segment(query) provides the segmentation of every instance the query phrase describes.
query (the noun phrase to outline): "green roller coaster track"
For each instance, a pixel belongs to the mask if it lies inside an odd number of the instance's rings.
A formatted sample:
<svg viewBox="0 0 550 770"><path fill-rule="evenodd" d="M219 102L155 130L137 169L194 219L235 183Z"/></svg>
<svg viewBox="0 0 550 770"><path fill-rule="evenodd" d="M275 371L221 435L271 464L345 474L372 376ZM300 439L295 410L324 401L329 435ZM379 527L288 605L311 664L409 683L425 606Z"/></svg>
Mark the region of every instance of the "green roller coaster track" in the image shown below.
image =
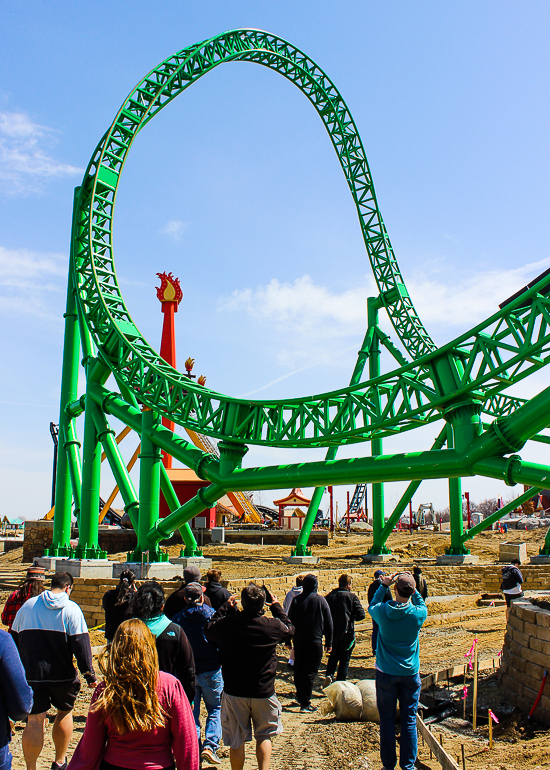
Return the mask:
<svg viewBox="0 0 550 770"><path fill-rule="evenodd" d="M417 314L408 293L379 210L367 160L356 125L342 97L328 76L300 50L268 32L241 28L183 49L149 72L129 94L93 154L80 187L75 190L65 331L53 545L48 554L102 558L98 537L100 448L105 452L137 534L136 560L147 550L155 561L165 558L158 544L180 527L188 557L199 552L187 521L228 491L272 489L293 485L317 487L294 554L309 555L308 540L325 484L373 483L373 554L387 553L386 539L422 478L448 478L451 504L451 554L462 554L473 530L463 532L460 477L477 474L542 489L548 482L550 468L524 462L515 452L550 423L550 389L527 401L502 392L548 363L550 351L550 285L544 276L474 329L438 349ZM120 176L129 151L140 130L175 97L208 72L227 61L248 61L271 68L295 84L306 96L325 125L353 197L369 260L378 286L379 296L368 299L368 326L349 385L337 391L295 399L260 401L233 398L202 387L167 364L142 336L126 308L115 271L112 238L114 207ZM247 469L241 466L249 444L286 448L327 447L326 461ZM444 426L431 451L384 456L382 439L443 419ZM163 448L211 484L181 506L160 461ZM133 486L108 423L109 414L122 421L141 435L139 496ZM200 450L161 425L163 415L179 425L219 440L220 459ZM409 480L412 484L386 523L384 513L383 483ZM372 457L336 460L338 446L370 440ZM386 310L405 353L378 327L378 313ZM79 544L74 552L69 543L72 506L79 519ZM395 358L395 368L386 374L379 371L382 346ZM86 392L79 397L77 390L80 357L86 373ZM159 521L159 497L161 489L172 512ZM84 412L84 445L77 440L75 419ZM120 392L109 391L105 384L112 374ZM482 422L482 413L494 419L488 426ZM541 550L550 554L550 539ZM368 379L362 379L368 361Z"/></svg>

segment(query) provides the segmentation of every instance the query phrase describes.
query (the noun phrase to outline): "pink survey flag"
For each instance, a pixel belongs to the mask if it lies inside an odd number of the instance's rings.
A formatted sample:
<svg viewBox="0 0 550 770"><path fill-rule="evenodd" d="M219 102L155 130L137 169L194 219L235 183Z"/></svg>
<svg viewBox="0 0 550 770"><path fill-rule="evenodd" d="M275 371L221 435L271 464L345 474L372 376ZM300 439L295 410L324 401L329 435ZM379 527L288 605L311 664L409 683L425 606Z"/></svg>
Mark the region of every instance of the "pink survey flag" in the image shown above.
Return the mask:
<svg viewBox="0 0 550 770"><path fill-rule="evenodd" d="M489 709L489 715L494 722L498 724L499 722L498 718L495 716L493 712Z"/></svg>

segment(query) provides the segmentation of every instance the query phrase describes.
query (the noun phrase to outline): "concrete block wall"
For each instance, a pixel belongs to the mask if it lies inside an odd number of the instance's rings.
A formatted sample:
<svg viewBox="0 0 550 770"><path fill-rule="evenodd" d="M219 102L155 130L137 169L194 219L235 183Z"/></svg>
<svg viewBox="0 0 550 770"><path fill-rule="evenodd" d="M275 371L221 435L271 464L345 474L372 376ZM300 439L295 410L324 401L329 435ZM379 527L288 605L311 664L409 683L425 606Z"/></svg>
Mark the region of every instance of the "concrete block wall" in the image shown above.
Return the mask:
<svg viewBox="0 0 550 770"><path fill-rule="evenodd" d="M440 596L458 594L477 594L483 592L498 592L501 578L500 567L496 565L466 565L458 567L440 566L423 567L423 573L428 582L430 596ZM87 621L90 626L98 625L103 622L103 612L101 606L101 600L104 593L117 584L116 580L77 578L71 598L81 605ZM289 566L289 576L265 577L251 576L227 581L228 589L237 594L253 579L260 584L264 582L281 601L286 593L295 583L295 575L301 571ZM533 590L550 589L550 565L532 565L524 569L525 588ZM367 607L367 589L372 580L374 567L358 567L347 571L353 578L352 590L356 593L363 604ZM341 570L314 569L319 581L319 592L325 594L337 585ZM163 585L167 595L180 586L181 581L163 581ZM391 572L396 566L387 566L386 571ZM413 566L400 564L400 568L406 569ZM452 602L448 609L452 612ZM311 571L306 568L303 572Z"/></svg>
<svg viewBox="0 0 550 770"><path fill-rule="evenodd" d="M536 700L546 670L550 671L550 612L525 598L512 603L504 643L501 666L503 687L511 704L528 714ZM548 680L534 716L544 723L550 725L550 680Z"/></svg>

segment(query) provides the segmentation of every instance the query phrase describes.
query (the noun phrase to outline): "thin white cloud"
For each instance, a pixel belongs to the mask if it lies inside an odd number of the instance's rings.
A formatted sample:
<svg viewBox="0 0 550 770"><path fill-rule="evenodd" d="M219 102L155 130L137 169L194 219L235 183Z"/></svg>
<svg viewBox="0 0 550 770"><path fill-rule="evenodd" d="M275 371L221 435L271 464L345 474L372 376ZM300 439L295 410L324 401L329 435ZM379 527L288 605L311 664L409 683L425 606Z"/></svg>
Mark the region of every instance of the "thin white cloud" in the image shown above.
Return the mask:
<svg viewBox="0 0 550 770"><path fill-rule="evenodd" d="M170 220L158 231L162 234L167 236L173 240L177 241L181 240L182 235L187 227L187 223L180 220Z"/></svg>
<svg viewBox="0 0 550 770"><path fill-rule="evenodd" d="M268 285L250 289L236 290L229 297L221 298L218 304L219 311L244 311L256 319L270 324L274 324L281 329L290 329L293 333L306 337L312 336L335 337L347 336L364 330L366 322L366 298L374 293L374 281L366 281L365 285L338 293L324 286L316 284L308 274L290 283L282 283L274 277Z"/></svg>
<svg viewBox="0 0 550 770"><path fill-rule="evenodd" d="M56 143L55 131L48 127L33 123L28 116L20 112L0 112L0 189L7 195L17 195L41 191L46 178L71 176L84 173L82 169L59 161L49 155L47 149Z"/></svg>
<svg viewBox="0 0 550 770"><path fill-rule="evenodd" d="M421 279L415 278L407 281L409 292L419 315L428 328L442 326L466 331L498 311L498 305L550 265L550 258L533 263L529 263L513 270L495 270L471 272L464 277L457 277L452 270L445 275L439 272Z"/></svg>
<svg viewBox="0 0 550 770"><path fill-rule="evenodd" d="M21 312L42 317L53 317L52 297L55 297L55 304L59 306L59 294L65 291L67 270L67 258L63 255L32 252L24 249L7 249L0 246L0 312Z"/></svg>
<svg viewBox="0 0 550 770"><path fill-rule="evenodd" d="M267 285L237 290L218 301L218 311L244 312L258 321L293 333L296 344L314 338L325 340L364 333L366 326L366 298L377 294L373 278L367 277L362 285L339 292L314 282L308 274L290 283L283 283L274 277ZM514 293L550 264L549 258L535 263L530 263L513 270L497 270L470 272L465 278L457 278L451 271L433 270L420 279L416 278L406 281L418 314L429 330L441 328L441 332L456 335L458 327L465 330L472 327L498 310L498 304Z"/></svg>

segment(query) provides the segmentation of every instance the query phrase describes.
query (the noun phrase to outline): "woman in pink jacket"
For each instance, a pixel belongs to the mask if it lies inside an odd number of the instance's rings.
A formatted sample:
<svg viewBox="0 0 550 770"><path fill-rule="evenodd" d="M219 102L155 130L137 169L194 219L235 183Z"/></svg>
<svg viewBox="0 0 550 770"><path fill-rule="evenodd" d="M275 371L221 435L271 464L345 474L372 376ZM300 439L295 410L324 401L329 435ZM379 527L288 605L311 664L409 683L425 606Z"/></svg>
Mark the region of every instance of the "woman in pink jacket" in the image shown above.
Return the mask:
<svg viewBox="0 0 550 770"><path fill-rule="evenodd" d="M174 676L159 671L155 639L142 620L132 619L122 623L117 630L112 643L98 664L105 680L95 690L83 735L69 764L71 770L172 770L175 764L179 770L199 770L199 750L194 720L190 706L181 684Z"/></svg>

